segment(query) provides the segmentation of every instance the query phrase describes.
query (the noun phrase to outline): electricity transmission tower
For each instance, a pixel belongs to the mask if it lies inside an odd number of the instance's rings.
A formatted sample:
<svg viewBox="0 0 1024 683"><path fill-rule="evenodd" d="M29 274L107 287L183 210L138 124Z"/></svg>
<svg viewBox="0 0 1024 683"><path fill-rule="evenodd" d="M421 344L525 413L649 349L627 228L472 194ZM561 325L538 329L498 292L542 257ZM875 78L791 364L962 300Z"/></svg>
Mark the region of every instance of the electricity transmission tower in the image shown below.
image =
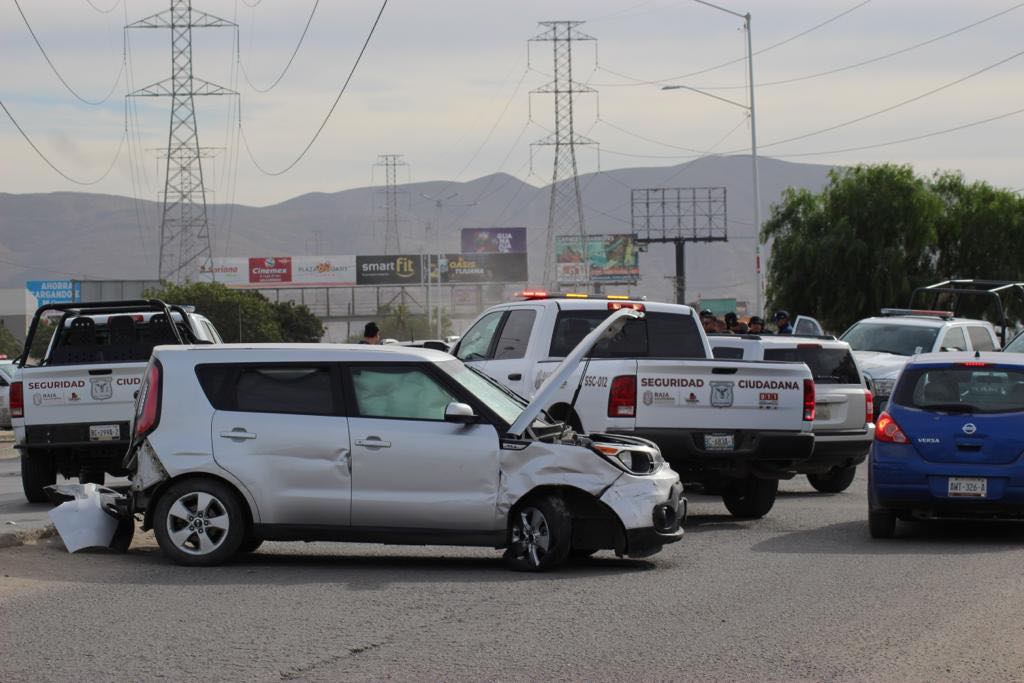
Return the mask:
<svg viewBox="0 0 1024 683"><path fill-rule="evenodd" d="M595 93L594 89L573 80L572 59L572 42L596 40L576 29L583 21L547 21L538 23L544 30L529 42L551 42L553 50L553 80L530 94L554 94L555 127L552 134L532 144L539 146L554 146L554 159L549 210L543 283L547 288L557 288L559 283L577 283L589 286L590 276L584 223L577 170L576 145L597 144L594 140L576 133L574 127L574 110L575 96L584 93ZM571 273L559 273L557 259L560 238L571 244L577 244L582 258L583 268Z"/></svg>
<svg viewBox="0 0 1024 683"><path fill-rule="evenodd" d="M193 97L211 95L237 95L233 91L192 75L192 28L235 27L234 23L191 8L192 0L171 0L169 9L130 24L126 28L171 29L171 61L172 73L170 77L129 94L135 97L172 97L159 248L159 278L173 283L192 279L204 270L212 272L212 255L202 163L203 153L200 148Z"/></svg>
<svg viewBox="0 0 1024 683"><path fill-rule="evenodd" d="M378 162L373 166L377 167L383 166L385 170L384 208L385 216L385 255L401 254L398 211L398 201L397 168L409 165L400 158L404 155L394 154L383 154L378 156Z"/></svg>

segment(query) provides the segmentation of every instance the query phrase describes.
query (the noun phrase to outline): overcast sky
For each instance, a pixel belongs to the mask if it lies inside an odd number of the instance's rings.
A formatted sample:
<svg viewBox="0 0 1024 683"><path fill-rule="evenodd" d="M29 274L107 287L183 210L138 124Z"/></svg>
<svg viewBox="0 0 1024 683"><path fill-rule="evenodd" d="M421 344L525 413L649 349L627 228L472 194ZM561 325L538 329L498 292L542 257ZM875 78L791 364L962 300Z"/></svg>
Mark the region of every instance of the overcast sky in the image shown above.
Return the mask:
<svg viewBox="0 0 1024 683"><path fill-rule="evenodd" d="M527 43L543 20L585 20L580 29L597 40L575 45L574 75L599 93L579 97L575 128L601 145L579 152L579 171L677 164L700 152L749 153L747 110L691 91L662 91L654 81L687 85L747 105L745 42L741 19L691 0L435 0L390 0L349 89L308 154L289 173L270 177L259 170L239 140L235 103L241 102L241 127L256 162L270 173L291 165L325 118L381 5L377 0L321 0L295 61L276 88L260 93L282 73L315 3L311 0L194 0L194 7L237 22L242 74L236 66L233 29L202 28L194 31L194 75L239 91L241 97L196 97L201 144L212 148L205 170L211 201L266 205L312 191L332 192L382 181L377 154L401 153L409 165L402 180L467 180L501 170L540 186L551 180L550 148L531 153L530 143L546 136L553 125L550 96L530 94L551 79L551 43ZM906 162L922 173L949 168L1012 190L1024 188L1020 144L1024 113L916 141L870 147L958 127L1024 109L1022 90L1024 4L1006 0L747 0L747 4L718 3L752 17L758 139L762 155L814 163ZM132 98L125 145L125 92L169 77L170 30L130 30L130 59L121 78L123 25L167 8L168 0L19 0L24 12L61 76L86 100L110 99L95 107L80 102L62 85L41 55L12 0L0 1L0 99L42 152L64 173L84 182L101 176L122 149L107 178L82 188L49 169L0 111L0 191L14 193L78 190L156 198L163 185L158 156L167 143L170 98ZM999 17L895 56L881 58L1001 13ZM797 140L785 141L867 116L865 120Z"/></svg>

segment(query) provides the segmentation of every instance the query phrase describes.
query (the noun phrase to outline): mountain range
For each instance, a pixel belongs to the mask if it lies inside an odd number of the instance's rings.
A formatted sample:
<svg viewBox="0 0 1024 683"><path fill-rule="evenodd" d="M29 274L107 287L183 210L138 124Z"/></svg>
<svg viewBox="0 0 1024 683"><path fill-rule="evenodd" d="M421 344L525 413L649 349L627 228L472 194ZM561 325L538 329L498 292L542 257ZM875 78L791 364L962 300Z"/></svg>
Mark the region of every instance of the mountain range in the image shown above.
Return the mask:
<svg viewBox="0 0 1024 683"><path fill-rule="evenodd" d="M0 194L0 287L18 287L33 279L153 279L156 273L160 205L124 196L69 192L34 194ZM630 191L635 188L726 187L728 242L687 244L686 277L688 299L729 298L753 302L756 233L753 223L752 175L750 156L713 156L674 166L609 170L579 175L586 231L591 234L631 233ZM264 207L213 203L209 208L214 256L279 256L303 254L384 254L383 187L362 187L330 193L310 193ZM551 186L535 186L508 174L498 173L463 182L429 181L399 185L400 248L406 253L459 251L461 227L527 227L530 276L537 283L542 272ZM796 163L761 157L759 164L762 221L787 187L819 190L827 183L830 166ZM670 245L655 244L640 255L641 282L629 291L658 300L673 300L674 251Z"/></svg>

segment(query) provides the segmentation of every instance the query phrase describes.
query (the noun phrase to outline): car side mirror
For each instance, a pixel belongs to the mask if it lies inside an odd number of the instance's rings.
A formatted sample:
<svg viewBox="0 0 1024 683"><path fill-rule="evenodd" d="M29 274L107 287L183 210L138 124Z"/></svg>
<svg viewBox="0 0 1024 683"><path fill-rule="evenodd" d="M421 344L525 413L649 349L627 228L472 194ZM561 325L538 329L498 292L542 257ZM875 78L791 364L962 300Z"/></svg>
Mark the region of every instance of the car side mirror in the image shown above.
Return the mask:
<svg viewBox="0 0 1024 683"><path fill-rule="evenodd" d="M468 404L457 402L452 402L447 405L445 409L444 418L446 422L450 422L467 425L476 423L479 419L479 417Z"/></svg>
<svg viewBox="0 0 1024 683"><path fill-rule="evenodd" d="M432 340L427 341L423 342L423 347L426 348L441 351L446 353L450 350L447 344L443 342Z"/></svg>

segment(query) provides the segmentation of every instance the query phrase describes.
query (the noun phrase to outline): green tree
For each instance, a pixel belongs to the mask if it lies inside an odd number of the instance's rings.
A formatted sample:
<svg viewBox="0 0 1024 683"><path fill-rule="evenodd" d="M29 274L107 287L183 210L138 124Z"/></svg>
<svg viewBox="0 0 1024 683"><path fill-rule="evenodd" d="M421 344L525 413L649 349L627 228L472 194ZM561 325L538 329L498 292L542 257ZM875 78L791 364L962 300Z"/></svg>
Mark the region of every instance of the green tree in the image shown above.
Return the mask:
<svg viewBox="0 0 1024 683"><path fill-rule="evenodd" d="M23 344L18 341L6 327L0 325L0 354L6 355L8 359L12 359L20 355L23 349Z"/></svg>
<svg viewBox="0 0 1024 683"><path fill-rule="evenodd" d="M160 299L172 304L194 305L197 311L211 320L226 342L240 342L320 341L324 329L305 305L295 305L273 304L257 291L231 289L220 283L199 282L180 285L166 284L160 289L147 292L146 296Z"/></svg>
<svg viewBox="0 0 1024 683"><path fill-rule="evenodd" d="M786 191L780 204L775 206L761 233L762 241L772 242L767 294L769 308L785 308L795 315L801 313L815 315L827 329L840 331L856 320L877 313L882 306L905 306L914 287L934 281L936 228L945 213L942 201L925 180L916 177L910 166L888 164L873 166L860 166L831 172L829 185L820 193L791 189Z"/></svg>
<svg viewBox="0 0 1024 683"><path fill-rule="evenodd" d="M271 306L282 337L282 341L289 342L315 343L320 342L325 332L325 328L319 319L304 305L297 305L291 301L271 303Z"/></svg>
<svg viewBox="0 0 1024 683"><path fill-rule="evenodd" d="M32 341L29 353L30 357L37 361L42 359L57 328L57 325L41 317L38 324L34 335Z"/></svg>

